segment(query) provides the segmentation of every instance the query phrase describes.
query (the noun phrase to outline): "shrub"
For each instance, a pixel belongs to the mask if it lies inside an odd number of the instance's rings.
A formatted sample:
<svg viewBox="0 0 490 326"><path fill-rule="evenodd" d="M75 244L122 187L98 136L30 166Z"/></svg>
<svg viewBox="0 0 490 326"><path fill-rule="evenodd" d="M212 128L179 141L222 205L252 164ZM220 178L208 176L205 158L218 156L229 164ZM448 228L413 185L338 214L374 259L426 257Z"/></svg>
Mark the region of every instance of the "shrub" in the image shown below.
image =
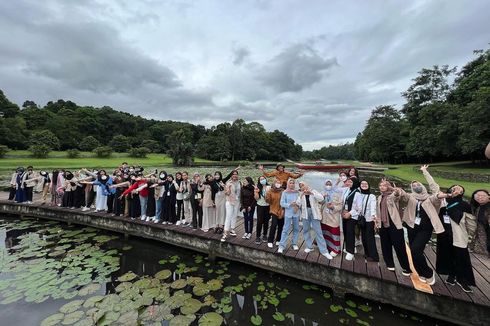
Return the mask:
<svg viewBox="0 0 490 326"><path fill-rule="evenodd" d="M129 155L130 157L141 158L146 158L149 153L151 152L149 148L145 147L139 147L137 148L131 148L129 151Z"/></svg>
<svg viewBox="0 0 490 326"><path fill-rule="evenodd" d="M83 138L81 142L80 143L79 148L84 151L91 151L100 146L100 144L98 140L94 137L92 136L88 136L84 138Z"/></svg>
<svg viewBox="0 0 490 326"><path fill-rule="evenodd" d="M141 142L141 147L145 147L149 149L153 153L159 153L161 149L160 143L158 141L150 139L146 139Z"/></svg>
<svg viewBox="0 0 490 326"><path fill-rule="evenodd" d="M80 151L76 149L69 149L71 150L67 150L67 157L70 158L78 158L80 155Z"/></svg>
<svg viewBox="0 0 490 326"><path fill-rule="evenodd" d="M0 158L3 158L8 151L10 150L7 146L3 145L0 145Z"/></svg>
<svg viewBox="0 0 490 326"><path fill-rule="evenodd" d="M96 148L95 147L94 151L97 157L100 158L107 158L111 156L113 151L111 147L107 146L100 146Z"/></svg>
<svg viewBox="0 0 490 326"><path fill-rule="evenodd" d="M40 144L36 145L31 145L28 150L31 152L33 157L38 158L47 158L51 149L50 147L44 144Z"/></svg>
<svg viewBox="0 0 490 326"><path fill-rule="evenodd" d="M54 149L56 150L60 148L60 143L58 138L49 130L36 130L38 131L33 131L30 137L29 141L31 146L41 145L45 145L49 147L50 149Z"/></svg>

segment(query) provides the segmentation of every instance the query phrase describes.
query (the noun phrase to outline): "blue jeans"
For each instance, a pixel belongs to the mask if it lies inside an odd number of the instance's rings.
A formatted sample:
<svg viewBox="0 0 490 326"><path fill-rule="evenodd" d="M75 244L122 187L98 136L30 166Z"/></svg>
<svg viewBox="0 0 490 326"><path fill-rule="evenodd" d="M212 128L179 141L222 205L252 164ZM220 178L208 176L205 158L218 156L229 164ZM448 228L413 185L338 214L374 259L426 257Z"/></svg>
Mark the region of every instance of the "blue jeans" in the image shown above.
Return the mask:
<svg viewBox="0 0 490 326"><path fill-rule="evenodd" d="M250 235L253 231L253 219L255 208L255 207L249 212L248 213L245 209L244 213L243 211L244 219L245 233L250 233Z"/></svg>
<svg viewBox="0 0 490 326"><path fill-rule="evenodd" d="M322 233L320 220L315 220L312 212L311 208L307 208L307 219L303 219L303 233L307 248L312 249L313 247L313 241L311 237L311 228L315 233L315 237L319 251L322 253L328 252L327 251L326 243Z"/></svg>
<svg viewBox="0 0 490 326"><path fill-rule="evenodd" d="M297 216L285 216L284 218L285 220L280 242L279 247L284 249L286 246L288 239L288 234L292 223L293 226L293 234L292 245L297 245L299 234L299 217Z"/></svg>
<svg viewBox="0 0 490 326"><path fill-rule="evenodd" d="M141 217L146 216L147 206L148 201L148 197L146 197L139 195L140 204L141 210Z"/></svg>
<svg viewBox="0 0 490 326"><path fill-rule="evenodd" d="M156 209L155 220L160 221L161 218L161 214L163 210L164 206L164 201L163 197L161 197L156 200Z"/></svg>

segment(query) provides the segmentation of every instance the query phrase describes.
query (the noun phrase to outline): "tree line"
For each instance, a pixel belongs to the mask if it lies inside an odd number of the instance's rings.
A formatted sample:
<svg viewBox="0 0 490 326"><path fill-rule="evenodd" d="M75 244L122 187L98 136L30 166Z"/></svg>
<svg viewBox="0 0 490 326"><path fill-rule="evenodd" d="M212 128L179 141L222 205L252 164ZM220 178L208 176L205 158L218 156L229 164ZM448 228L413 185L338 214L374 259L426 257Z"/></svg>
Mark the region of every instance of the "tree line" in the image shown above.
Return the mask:
<svg viewBox="0 0 490 326"><path fill-rule="evenodd" d="M63 100L51 101L42 107L30 100L24 102L21 108L9 100L0 89L0 144L5 145L12 149L44 148L46 150L73 150L92 151L97 148L107 154L107 147L117 152L128 152L132 150L137 155L145 152L166 153L170 154L176 164L188 164L194 155L207 159L220 161L233 160L268 160L281 161L287 159L301 159L303 148L284 132L277 130L269 132L258 122L247 123L243 119L222 123L210 128L185 122L171 121L161 121L145 118L116 110L107 106L99 108L88 106L80 106L73 102Z"/></svg>
<svg viewBox="0 0 490 326"><path fill-rule="evenodd" d="M391 105L381 105L374 109L363 131L357 135L354 145L356 158L360 160L395 163L465 159L484 160L484 150L490 140L490 50L474 51L476 58L465 65L459 70L448 66L437 66L419 71L412 84L402 95L406 101L400 111Z"/></svg>

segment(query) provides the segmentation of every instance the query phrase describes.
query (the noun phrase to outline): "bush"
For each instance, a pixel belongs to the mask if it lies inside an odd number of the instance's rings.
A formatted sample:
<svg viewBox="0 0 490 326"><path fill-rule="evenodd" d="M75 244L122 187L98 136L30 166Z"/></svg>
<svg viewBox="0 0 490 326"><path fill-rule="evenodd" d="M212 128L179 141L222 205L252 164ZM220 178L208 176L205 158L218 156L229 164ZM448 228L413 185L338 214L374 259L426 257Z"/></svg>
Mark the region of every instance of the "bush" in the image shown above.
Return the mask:
<svg viewBox="0 0 490 326"><path fill-rule="evenodd" d="M129 155L130 157L141 158L146 158L149 153L151 152L149 148L145 147L139 147L137 148L131 148L129 151Z"/></svg>
<svg viewBox="0 0 490 326"><path fill-rule="evenodd" d="M40 144L36 145L31 145L28 150L31 152L33 157L38 158L47 158L51 149L50 147L44 144Z"/></svg>
<svg viewBox="0 0 490 326"><path fill-rule="evenodd" d="M121 135L117 135L113 137L109 145L117 152L125 152L130 146L129 138L125 136Z"/></svg>
<svg viewBox="0 0 490 326"><path fill-rule="evenodd" d="M97 157L100 158L107 158L111 156L113 151L111 147L107 146L102 146L95 148L94 151Z"/></svg>
<svg viewBox="0 0 490 326"><path fill-rule="evenodd" d="M76 158L80 157L80 151L76 149L69 149L71 150L67 150L67 157L70 158Z"/></svg>
<svg viewBox="0 0 490 326"><path fill-rule="evenodd" d="M81 142L80 143L79 148L84 151L91 151L100 146L100 144L98 140L94 137L92 136L88 136L84 138L83 138Z"/></svg>
<svg viewBox="0 0 490 326"><path fill-rule="evenodd" d="M8 151L10 150L7 146L3 145L0 145L0 158L3 158Z"/></svg>
<svg viewBox="0 0 490 326"><path fill-rule="evenodd" d="M58 138L51 131L47 130L36 130L38 131L33 131L30 137L30 145L34 146L41 145L45 145L52 149L56 150L60 148L60 143Z"/></svg>
<svg viewBox="0 0 490 326"><path fill-rule="evenodd" d="M159 153L161 149L160 143L158 141L150 139L146 139L141 142L141 147L145 147L149 149L153 153Z"/></svg>

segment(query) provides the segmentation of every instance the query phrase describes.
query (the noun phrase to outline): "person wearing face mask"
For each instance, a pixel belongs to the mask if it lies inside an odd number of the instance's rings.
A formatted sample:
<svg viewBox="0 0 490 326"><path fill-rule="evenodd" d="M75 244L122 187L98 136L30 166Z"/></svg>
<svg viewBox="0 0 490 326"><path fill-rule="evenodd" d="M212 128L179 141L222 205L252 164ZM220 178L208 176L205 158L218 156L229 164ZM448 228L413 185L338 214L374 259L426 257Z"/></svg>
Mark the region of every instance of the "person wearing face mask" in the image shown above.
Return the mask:
<svg viewBox="0 0 490 326"><path fill-rule="evenodd" d="M340 253L341 245L340 239L341 235L340 224L340 213L342 209L342 202L340 193L334 190L332 180L328 179L325 182L324 192L323 190L324 201L321 210L322 214L321 227L324 239L325 239L327 247L331 256L334 257Z"/></svg>
<svg viewBox="0 0 490 326"><path fill-rule="evenodd" d="M240 198L240 211L243 211L244 221L245 233L242 238L245 239L250 239L253 231L253 218L255 211L256 202L255 197L255 186L251 177L246 177L243 182L241 189Z"/></svg>
<svg viewBox="0 0 490 326"><path fill-rule="evenodd" d="M218 190L215 196L216 218L216 224L215 233L222 234L224 231L224 227L226 216L226 203L225 186L226 182L230 179L234 171L238 171L240 169L240 165L233 170L225 177L223 178L221 171L215 171L214 176L214 181Z"/></svg>
<svg viewBox="0 0 490 326"><path fill-rule="evenodd" d="M182 173L182 180L179 191L182 193L183 201L183 218L181 221L180 225L190 227L192 226L192 216L191 193L191 183L189 180L189 176L187 170Z"/></svg>
<svg viewBox="0 0 490 326"><path fill-rule="evenodd" d="M191 183L191 194L192 216L192 225L193 229L202 228L203 213L202 202L203 194L203 190L204 190L200 175L197 171L193 175L193 179Z"/></svg>
<svg viewBox="0 0 490 326"><path fill-rule="evenodd" d="M51 180L49 173L46 171L40 171L40 176L43 177L42 182L42 197L43 201L42 201L41 205L45 205L46 204L47 196L48 195L50 186Z"/></svg>
<svg viewBox="0 0 490 326"><path fill-rule="evenodd" d="M112 184L112 178L106 175L105 170L100 170L96 180L91 182L87 181L82 181L81 183L97 186L96 191L97 191L95 207L95 212L103 211L107 211L108 208L107 203L107 198L110 194L115 192L115 189L111 189L110 187Z"/></svg>
<svg viewBox="0 0 490 326"><path fill-rule="evenodd" d="M267 180L263 175L258 178L256 190L254 194L257 206L257 224L256 239L255 243L259 245L262 241L267 241L267 237L269 221L270 217L269 209L269 205L266 200L266 194L270 187L267 185ZM263 231L262 240L261 238L261 234Z"/></svg>
<svg viewBox="0 0 490 326"><path fill-rule="evenodd" d="M395 271L395 267L393 255L393 248L395 251L399 262L402 268L402 274L405 276L410 276L411 272L406 247L402 222L400 215L399 204L399 197L395 196L393 186L387 181L383 179L379 184L380 196L378 196L376 210L377 211L375 223L379 231L382 253L386 265L388 270L393 272Z"/></svg>
<svg viewBox="0 0 490 326"><path fill-rule="evenodd" d="M33 196L33 188L34 188L37 177L36 173L33 171L33 167L32 166L28 166L26 171L23 175L23 180L25 192L25 200L28 204L32 204Z"/></svg>
<svg viewBox="0 0 490 326"><path fill-rule="evenodd" d="M279 179L275 179L273 185L266 193L265 200L269 205L269 211L272 219L267 241L268 241L267 245L269 248L273 248L274 241L278 247L280 242L284 224L284 210L281 206L280 203L283 191L282 184Z"/></svg>
<svg viewBox="0 0 490 326"><path fill-rule="evenodd" d="M154 180L156 181L149 187L154 188L155 198L155 204L156 208L155 215L153 222L158 224L163 218L162 212L163 212L165 204L165 198L166 194L165 190L165 186L167 182L167 171L161 171L158 175L158 180Z"/></svg>
<svg viewBox="0 0 490 326"><path fill-rule="evenodd" d="M115 194L114 192L113 207L113 212L114 216L120 216L124 215L125 201L123 198L120 198L125 189L121 187L116 187ZM115 171L115 175L113 177L113 185L115 186L119 184L121 184L125 182L128 176L127 175L125 176L122 171L119 169Z"/></svg>
<svg viewBox="0 0 490 326"><path fill-rule="evenodd" d="M376 207L376 197L371 192L369 184L365 179L360 182L360 191L355 194L353 207L357 211L358 219L358 223L361 233L362 239L362 243L366 260L377 262L379 261L379 256L377 251L374 233L375 231Z"/></svg>
<svg viewBox="0 0 490 326"><path fill-rule="evenodd" d="M180 191L182 180L182 173L180 172L176 172L175 177L175 181L177 185L176 201L177 205L176 214L176 225L180 225L181 224L183 219L184 219L183 212L183 195L181 191Z"/></svg>
<svg viewBox="0 0 490 326"><path fill-rule="evenodd" d="M292 249L296 251L300 249L297 245L299 234L299 217L300 211L298 203L299 193L295 188L295 180L291 178L288 181L286 190L282 192L280 203L281 207L285 208L285 220L280 242L278 250L278 253L282 253L286 247L288 240L289 230L292 224L293 230Z"/></svg>
<svg viewBox="0 0 490 326"><path fill-rule="evenodd" d="M283 188L286 189L286 184L289 178L295 179L299 178L304 174L300 172L296 173L286 171L284 165L280 163L278 163L275 170L270 172L266 172L264 169L263 165L259 165L259 169L263 172L263 176L268 177L274 177L280 180L281 183Z"/></svg>
<svg viewBox="0 0 490 326"><path fill-rule="evenodd" d="M26 194L24 180L25 171L23 167L18 167L20 168L17 168L15 181L16 187L15 201L18 203L22 203L27 201L26 196Z"/></svg>
<svg viewBox="0 0 490 326"><path fill-rule="evenodd" d="M347 178L347 173L343 171L341 171L340 173L339 171L339 176L334 186L334 189L340 189L345 187L344 183L347 181L348 177Z"/></svg>
<svg viewBox="0 0 490 326"><path fill-rule="evenodd" d="M464 189L461 185L453 185L445 193L439 192L438 197L443 200L439 214L440 219L446 231L437 235L436 258L436 270L439 274L448 276L445 282L452 286L458 284L464 292L470 293L473 292L470 286L475 286L475 280L468 248L468 234L466 224L466 215L471 213L471 208L468 202L463 199Z"/></svg>
<svg viewBox="0 0 490 326"><path fill-rule="evenodd" d="M240 183L237 170L233 170L232 173L231 179L226 182L225 186L226 204L225 202L226 212L225 223L223 235L221 239L222 242L225 242L228 234L232 236L236 236L235 228L236 226L236 221L240 207L240 203L241 183Z"/></svg>
<svg viewBox="0 0 490 326"><path fill-rule="evenodd" d="M163 220L162 224L174 224L176 221L176 198L178 186L174 179L173 175L169 174L167 176L167 181L164 185L165 191L163 214Z"/></svg>
<svg viewBox="0 0 490 326"><path fill-rule="evenodd" d="M310 188L305 182L299 182L300 191L300 195L297 200L298 205L300 208L300 218L303 222L303 234L306 245L305 252L308 253L313 251L313 240L309 231L313 230L315 234L315 240L321 255L322 255L328 259L334 258L329 254L321 228L320 222L322 218L321 209L321 203L325 200L322 194L315 190Z"/></svg>
<svg viewBox="0 0 490 326"><path fill-rule="evenodd" d="M471 206L473 214L476 218L476 227L475 231L471 235L473 238L471 244L471 249L476 253L488 256L490 256L490 195L488 191L483 189L474 191L471 197Z"/></svg>
<svg viewBox="0 0 490 326"><path fill-rule="evenodd" d="M121 196L121 199L129 195L131 196L130 203L131 212L130 213L131 218L135 218L138 214L136 207L138 201L140 210L139 213L141 221L149 221L149 218L147 218L147 208L149 192L148 187L148 181L143 175L141 171L131 180L133 181L129 188L124 191Z"/></svg>
<svg viewBox="0 0 490 326"><path fill-rule="evenodd" d="M205 174L205 180L203 183L203 196L202 205L203 213L202 226L201 231L206 232L216 227L216 214L215 197L217 192L219 191L218 186L214 181L214 177L210 174Z"/></svg>
<svg viewBox="0 0 490 326"><path fill-rule="evenodd" d="M355 246L355 228L357 223L358 213L356 209L355 210L353 206L355 195L359 192L359 188L355 186L354 182L356 178L348 178L344 183L342 198L342 213L341 211L343 234L344 232L344 251L346 254L345 259L349 261L354 259L354 254L356 253Z"/></svg>
<svg viewBox="0 0 490 326"><path fill-rule="evenodd" d="M53 170L50 187L51 199L51 206L57 206L61 205L62 195L59 190L64 183L64 171L62 170Z"/></svg>
<svg viewBox="0 0 490 326"><path fill-rule="evenodd" d="M429 194L423 184L417 181L411 183L412 192L408 194L403 189L395 188L395 196L399 196L407 203L403 215L403 221L407 224L407 228L410 248L413 264L419 276L420 281L432 285L435 283L435 278L434 271L430 268L424 255L424 249L431 237L433 229L437 235L444 232L444 228L439 218L439 212L441 204L441 200L437 196L439 192L439 185L436 183L427 170L428 166L424 165L420 169L429 185L432 194Z"/></svg>

